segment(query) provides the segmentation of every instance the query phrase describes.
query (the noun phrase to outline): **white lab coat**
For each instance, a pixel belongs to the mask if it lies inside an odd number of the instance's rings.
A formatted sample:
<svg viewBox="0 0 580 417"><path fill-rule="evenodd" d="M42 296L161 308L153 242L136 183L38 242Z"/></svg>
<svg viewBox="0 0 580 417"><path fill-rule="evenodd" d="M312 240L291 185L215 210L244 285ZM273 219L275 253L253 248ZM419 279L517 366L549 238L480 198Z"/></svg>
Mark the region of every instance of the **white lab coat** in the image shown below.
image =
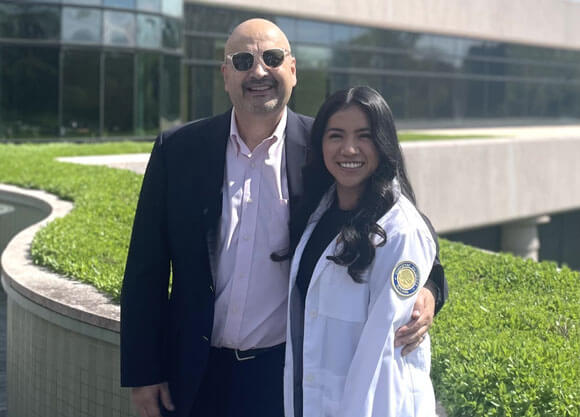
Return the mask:
<svg viewBox="0 0 580 417"><path fill-rule="evenodd" d="M393 207L377 222L387 233L387 243L377 248L375 258L363 276L365 283L355 283L344 268L325 258L335 252L336 238L327 248L316 264L306 298L304 315L303 384L303 417L435 417L435 399L430 377L430 342L428 336L416 350L405 356L401 355L401 348L394 348L394 332L409 321L418 291L406 297L397 294L391 281L391 273L400 261L412 261L419 269L420 289L427 279L435 259L436 247L429 229L412 203L401 195ZM334 199L334 187L331 187L310 219L297 248L291 266L284 389L285 417L294 417L292 325L292 308L301 308L294 293L296 277L303 251L315 226Z"/></svg>

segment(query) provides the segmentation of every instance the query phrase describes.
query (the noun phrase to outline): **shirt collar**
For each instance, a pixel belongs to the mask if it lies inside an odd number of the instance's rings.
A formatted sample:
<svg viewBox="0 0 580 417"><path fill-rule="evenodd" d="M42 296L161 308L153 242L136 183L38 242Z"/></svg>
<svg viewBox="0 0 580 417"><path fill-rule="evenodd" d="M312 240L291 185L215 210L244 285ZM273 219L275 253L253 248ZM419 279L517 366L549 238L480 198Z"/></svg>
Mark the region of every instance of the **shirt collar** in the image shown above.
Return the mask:
<svg viewBox="0 0 580 417"><path fill-rule="evenodd" d="M238 129L235 114L235 106L231 112L230 139L236 146L237 153L241 152L248 153L249 151L246 145L240 135ZM261 143L268 141L270 141L270 145L275 142L279 139L283 139L287 124L287 107L285 107L282 116L275 129L271 136L263 139Z"/></svg>

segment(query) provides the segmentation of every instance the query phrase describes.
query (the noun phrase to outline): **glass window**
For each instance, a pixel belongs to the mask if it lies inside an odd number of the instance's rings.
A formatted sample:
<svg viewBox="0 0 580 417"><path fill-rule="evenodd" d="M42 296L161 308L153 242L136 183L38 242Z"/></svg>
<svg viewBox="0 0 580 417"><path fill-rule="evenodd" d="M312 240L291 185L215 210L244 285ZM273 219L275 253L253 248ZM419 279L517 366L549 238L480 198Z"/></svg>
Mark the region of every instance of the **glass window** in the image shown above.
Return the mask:
<svg viewBox="0 0 580 417"><path fill-rule="evenodd" d="M0 3L0 37L9 38L14 38L19 37L19 17L23 6L9 3Z"/></svg>
<svg viewBox="0 0 580 417"><path fill-rule="evenodd" d="M181 74L181 61L180 57L167 56L163 56L161 76L161 107L160 111L161 117L161 129L164 130L179 123L180 121L180 98L181 90L180 86ZM203 88L207 88L207 84L201 84Z"/></svg>
<svg viewBox="0 0 580 417"><path fill-rule="evenodd" d="M434 37L432 35L422 34L415 34L415 41L413 44L415 53L426 56L432 53Z"/></svg>
<svg viewBox="0 0 580 417"><path fill-rule="evenodd" d="M459 46L458 47L459 40L456 38L445 36L440 36L432 35L432 47L436 54L441 54L452 55L456 55L458 50Z"/></svg>
<svg viewBox="0 0 580 417"><path fill-rule="evenodd" d="M98 136L99 130L100 110L99 106L100 60L100 52L87 50L83 51L75 50L64 50L63 54L62 97L62 119L61 134L65 136Z"/></svg>
<svg viewBox="0 0 580 417"><path fill-rule="evenodd" d="M562 99L560 103L561 108L561 112L560 117L569 117L578 120L580 117L580 83L575 83L573 84L569 84L566 88L562 88Z"/></svg>
<svg viewBox="0 0 580 417"><path fill-rule="evenodd" d="M331 43L331 24L315 21L297 19L296 33L298 42L329 44Z"/></svg>
<svg viewBox="0 0 580 417"><path fill-rule="evenodd" d="M223 77L220 71L219 67L214 67L197 65L193 65L188 68L189 73L188 77L191 85L191 93L189 103L189 111L188 116L190 120L195 120L222 113L231 107L230 100L224 89ZM209 88L204 88L201 86L209 86Z"/></svg>
<svg viewBox="0 0 580 417"><path fill-rule="evenodd" d="M481 40L467 39L458 39L457 41L456 50L458 55L463 57L478 56L485 55L483 51L485 46L485 42Z"/></svg>
<svg viewBox="0 0 580 417"><path fill-rule="evenodd" d="M105 54L104 101L104 133L109 136L121 136L133 133L133 124L134 116L133 112L134 60L132 54L117 52L110 52Z"/></svg>
<svg viewBox="0 0 580 417"><path fill-rule="evenodd" d="M186 9L187 15L185 19L186 25L186 30L191 31L217 33L229 34L233 28L236 21L234 10L211 8L189 4Z"/></svg>
<svg viewBox="0 0 580 417"><path fill-rule="evenodd" d="M369 46L370 33L372 30L371 28L359 27L352 27L350 37L350 44L353 45Z"/></svg>
<svg viewBox="0 0 580 417"><path fill-rule="evenodd" d="M352 66L355 66L354 62L354 57L353 52L350 48L344 47L333 47L331 50L332 55L331 57L331 61L329 65L336 68L348 68Z"/></svg>
<svg viewBox="0 0 580 417"><path fill-rule="evenodd" d="M531 77L561 79L566 77L570 77L572 68L560 66L561 65L544 65L537 63L532 64L527 64L527 75Z"/></svg>
<svg viewBox="0 0 580 417"><path fill-rule="evenodd" d="M140 135L155 135L159 129L159 94L160 82L159 78L160 68L160 58L159 54L153 53L138 53L136 63L137 67L136 69L137 85L135 100L135 107L136 133Z"/></svg>
<svg viewBox="0 0 580 417"><path fill-rule="evenodd" d="M162 11L161 10L161 0L137 0L137 9L140 10L158 12Z"/></svg>
<svg viewBox="0 0 580 417"><path fill-rule="evenodd" d="M164 18L163 25L162 35L163 43L163 47L171 49L180 49L182 42L181 21L176 19Z"/></svg>
<svg viewBox="0 0 580 417"><path fill-rule="evenodd" d="M62 40L70 42L100 43L102 35L101 25L102 17L102 10L83 8L64 7L62 15Z"/></svg>
<svg viewBox="0 0 580 417"><path fill-rule="evenodd" d="M453 112L452 104L453 86L453 81L448 79L437 79L433 78L429 80L429 93L430 117L435 118L445 118L447 119L452 118Z"/></svg>
<svg viewBox="0 0 580 417"><path fill-rule="evenodd" d="M216 64L223 62L224 58L225 43L226 39L206 38L191 36L185 37L185 53L188 59L206 60L211 61L216 61Z"/></svg>
<svg viewBox="0 0 580 417"><path fill-rule="evenodd" d="M104 43L110 45L135 46L135 18L134 14L126 12L104 11Z"/></svg>
<svg viewBox="0 0 580 417"><path fill-rule="evenodd" d="M104 0L104 6L120 8L126 8L131 9L135 8L135 0Z"/></svg>
<svg viewBox="0 0 580 417"><path fill-rule="evenodd" d="M59 74L59 52L58 48L15 46L17 47L3 46L0 50L0 92L0 113L2 117L1 137L10 138L56 137L58 133L58 96Z"/></svg>
<svg viewBox="0 0 580 417"><path fill-rule="evenodd" d="M192 65L188 67L190 88L190 97L188 103L189 110L187 114L190 120L195 120L213 115L214 92L214 88L207 88L207 86L214 86L215 71L215 67L197 66Z"/></svg>
<svg viewBox="0 0 580 417"><path fill-rule="evenodd" d="M137 46L149 48L161 48L161 29L162 21L160 16L139 14L137 17Z"/></svg>
<svg viewBox="0 0 580 417"><path fill-rule="evenodd" d="M507 75L507 67L509 64L503 61L489 61L485 63L486 67L486 73L490 75L496 76L503 77Z"/></svg>
<svg viewBox="0 0 580 417"><path fill-rule="evenodd" d="M471 74L487 74L488 68L487 70L488 62L484 61L480 59L465 59L460 69L460 72Z"/></svg>
<svg viewBox="0 0 580 417"><path fill-rule="evenodd" d="M102 0L62 0L62 3L66 4L85 5L102 5Z"/></svg>
<svg viewBox="0 0 580 417"><path fill-rule="evenodd" d="M30 39L59 39L60 35L60 7L56 6L32 5L24 5L16 9L12 9L14 13L6 18L15 20L11 26L15 29L14 37Z"/></svg>
<svg viewBox="0 0 580 417"><path fill-rule="evenodd" d="M464 85L460 90L464 93L465 97L464 99L466 107L465 108L465 117L481 118L485 117L486 113L487 91L485 82L478 80L461 80Z"/></svg>
<svg viewBox="0 0 580 417"><path fill-rule="evenodd" d="M480 41L480 45L474 48L473 54L481 56L488 57L503 58L507 56L506 51L507 44L488 41Z"/></svg>
<svg viewBox="0 0 580 417"><path fill-rule="evenodd" d="M308 70L304 70L300 72L300 81L294 89L294 105L297 111L306 115L315 116L321 104L327 96L328 90L328 75L326 71Z"/></svg>
<svg viewBox="0 0 580 417"><path fill-rule="evenodd" d="M162 13L170 16L179 17L183 16L183 0L162 0Z"/></svg>
<svg viewBox="0 0 580 417"><path fill-rule="evenodd" d="M350 25L336 24L331 24L331 42L334 44L347 44L350 42L352 35L352 28Z"/></svg>
<svg viewBox="0 0 580 417"><path fill-rule="evenodd" d="M406 117L410 119L428 119L431 115L431 109L428 95L429 89L429 79L423 78L410 78L409 80L407 94L408 105L406 110Z"/></svg>
<svg viewBox="0 0 580 417"><path fill-rule="evenodd" d="M383 77L383 95L390 107L393 114L396 119L402 119L405 117L406 107L407 81L407 77L392 76Z"/></svg>
<svg viewBox="0 0 580 417"><path fill-rule="evenodd" d="M453 115L452 117L455 119L461 119L465 117L467 109L467 80L459 79L453 79L452 103Z"/></svg>
<svg viewBox="0 0 580 417"><path fill-rule="evenodd" d="M383 94L382 87L382 80L380 76L367 74L358 73L354 73L349 75L349 85L352 86L362 86L362 85L370 87L376 90L381 94Z"/></svg>
<svg viewBox="0 0 580 417"><path fill-rule="evenodd" d="M329 95L341 89L346 88L350 86L349 81L349 74L341 72L330 73L330 84Z"/></svg>
<svg viewBox="0 0 580 417"><path fill-rule="evenodd" d="M276 17L275 22L280 29L284 32L288 39L290 43L296 41L296 19L288 17Z"/></svg>
<svg viewBox="0 0 580 417"><path fill-rule="evenodd" d="M505 96L506 116L511 117L524 117L528 115L528 111L527 109L529 100L528 97L528 88L526 83L509 81L511 82L505 82ZM559 99L553 104L555 105L554 112L556 116L559 112L558 105Z"/></svg>
<svg viewBox="0 0 580 417"><path fill-rule="evenodd" d="M503 81L488 81L487 84L487 106L486 117L492 117L501 118L506 116L506 93L505 89L506 83Z"/></svg>
<svg viewBox="0 0 580 417"><path fill-rule="evenodd" d="M331 59L332 53L331 48L316 46L299 45L294 48L293 53L296 58L297 64L300 68L327 68Z"/></svg>

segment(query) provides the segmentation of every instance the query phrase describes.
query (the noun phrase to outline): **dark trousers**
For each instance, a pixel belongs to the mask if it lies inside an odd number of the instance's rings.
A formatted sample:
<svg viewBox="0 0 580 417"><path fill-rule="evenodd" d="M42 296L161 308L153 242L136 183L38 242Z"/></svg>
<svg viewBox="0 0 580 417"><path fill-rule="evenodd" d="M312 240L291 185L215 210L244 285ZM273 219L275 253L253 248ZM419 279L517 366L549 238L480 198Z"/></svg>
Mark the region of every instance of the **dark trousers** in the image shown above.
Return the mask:
<svg viewBox="0 0 580 417"><path fill-rule="evenodd" d="M192 417L284 417L283 396L283 373L285 349L283 344L278 347L261 353L250 359L238 360L233 350L227 349L211 348L206 371L190 415Z"/></svg>

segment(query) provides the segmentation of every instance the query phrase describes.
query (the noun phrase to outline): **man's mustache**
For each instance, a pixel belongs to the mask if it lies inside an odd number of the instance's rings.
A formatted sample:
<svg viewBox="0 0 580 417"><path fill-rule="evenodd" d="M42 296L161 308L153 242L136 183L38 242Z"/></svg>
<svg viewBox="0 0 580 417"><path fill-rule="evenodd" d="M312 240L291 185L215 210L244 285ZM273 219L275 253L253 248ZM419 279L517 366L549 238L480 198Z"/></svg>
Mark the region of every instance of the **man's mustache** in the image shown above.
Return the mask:
<svg viewBox="0 0 580 417"><path fill-rule="evenodd" d="M250 80L243 83L242 85L244 89L259 87L275 87L279 84L278 83L275 79L265 78L266 79L254 80Z"/></svg>

